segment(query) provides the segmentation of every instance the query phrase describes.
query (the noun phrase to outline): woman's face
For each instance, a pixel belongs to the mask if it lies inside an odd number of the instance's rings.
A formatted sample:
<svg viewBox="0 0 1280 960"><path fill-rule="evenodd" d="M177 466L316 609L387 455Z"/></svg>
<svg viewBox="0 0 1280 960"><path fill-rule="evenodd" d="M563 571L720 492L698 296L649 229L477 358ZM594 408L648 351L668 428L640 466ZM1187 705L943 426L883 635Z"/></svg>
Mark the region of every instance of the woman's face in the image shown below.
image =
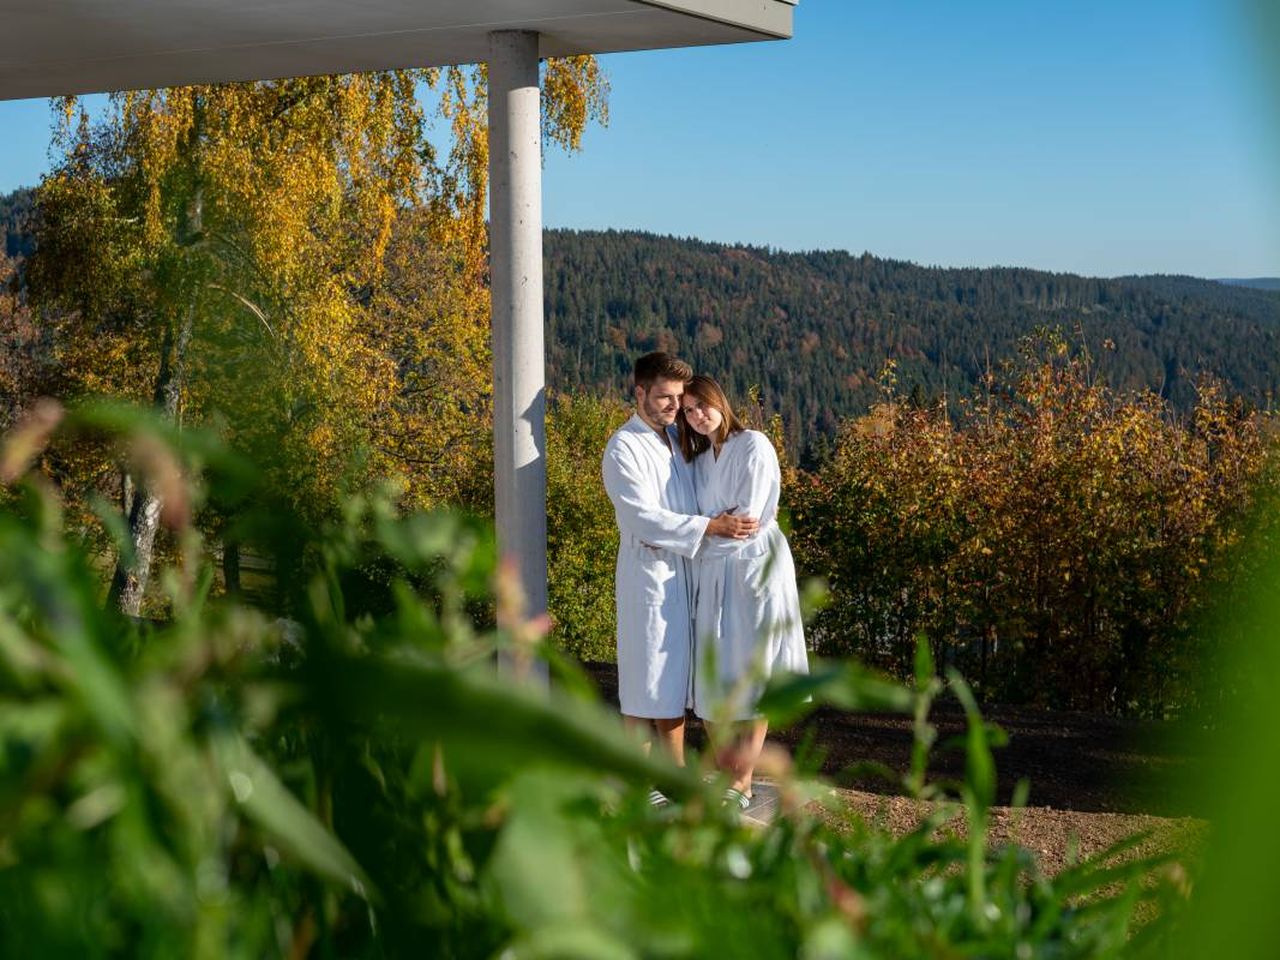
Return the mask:
<svg viewBox="0 0 1280 960"><path fill-rule="evenodd" d="M686 393L681 400L681 408L687 423L695 432L704 436L713 436L723 423L723 416L719 410L694 394Z"/></svg>

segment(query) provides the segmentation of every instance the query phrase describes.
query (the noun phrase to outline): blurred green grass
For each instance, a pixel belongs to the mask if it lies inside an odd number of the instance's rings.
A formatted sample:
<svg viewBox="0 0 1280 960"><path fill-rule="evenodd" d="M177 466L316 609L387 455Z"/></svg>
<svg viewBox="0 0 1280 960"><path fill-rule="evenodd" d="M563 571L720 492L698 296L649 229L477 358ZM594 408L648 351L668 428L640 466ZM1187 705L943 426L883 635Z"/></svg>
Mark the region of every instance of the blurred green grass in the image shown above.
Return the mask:
<svg viewBox="0 0 1280 960"><path fill-rule="evenodd" d="M1027 848L987 842L999 729L982 718L959 675L939 679L922 642L913 685L903 687L849 662L818 666L812 677L776 681L765 703L775 723L799 720L818 707L896 709L914 717L919 747L903 788L938 802L938 814L902 836L855 819L853 830L833 830L808 807L830 791L808 771L777 767L782 812L770 830L751 831L720 803L718 786L641 752L568 661L539 640L539 627L524 621L485 524L449 513L401 515L388 493L351 497L341 520L319 530L274 516L253 532L264 543L283 536L299 560L287 622L213 591L212 556L192 526L170 531L179 549L160 573L168 615L154 623L130 620L102 607L102 580L74 533L64 530L56 493L34 473L12 486L0 514L0 956L705 957L1165 957L1222 934L1220 898L1237 923L1265 902L1267 876L1258 859L1272 839L1225 841L1191 902L1194 926L1184 925L1187 883L1157 855L1114 864L1102 856L1050 877ZM967 768L961 781L941 789L926 778L932 700L958 696L966 711ZM499 650L548 659L565 682L550 694L496 677L490 665ZM1242 762L1275 757L1274 725L1249 727L1229 782L1270 788L1277 768ZM221 470L215 443L177 444L196 504ZM1242 825L1269 825L1268 793L1231 792ZM679 801L657 811L645 799L655 783ZM104 428L124 433L147 425L121 416ZM1269 946L1234 929L1239 951Z"/></svg>

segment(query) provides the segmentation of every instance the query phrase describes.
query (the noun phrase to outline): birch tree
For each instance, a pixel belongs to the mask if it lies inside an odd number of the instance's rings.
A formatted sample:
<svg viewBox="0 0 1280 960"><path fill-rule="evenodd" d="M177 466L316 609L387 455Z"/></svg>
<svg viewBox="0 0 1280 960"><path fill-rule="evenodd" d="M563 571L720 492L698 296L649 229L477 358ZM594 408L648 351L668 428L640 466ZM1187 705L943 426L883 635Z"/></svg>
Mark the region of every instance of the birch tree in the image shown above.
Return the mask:
<svg viewBox="0 0 1280 960"><path fill-rule="evenodd" d="M447 68L142 91L113 95L107 115L95 123L74 99L58 101L57 165L38 190L38 244L30 270L32 295L54 330L63 391L69 395L104 394L150 404L176 426L192 420L212 425L265 468L264 489L310 519L331 515L343 494L396 472L417 504L460 496L458 457L474 463L488 433L487 146L484 68ZM606 83L593 59L574 58L545 66L547 140L576 150L588 120L605 118ZM112 600L132 616L140 611L160 519L160 491L125 469L117 482L133 545L114 571ZM108 471L100 462L83 474L99 485Z"/></svg>

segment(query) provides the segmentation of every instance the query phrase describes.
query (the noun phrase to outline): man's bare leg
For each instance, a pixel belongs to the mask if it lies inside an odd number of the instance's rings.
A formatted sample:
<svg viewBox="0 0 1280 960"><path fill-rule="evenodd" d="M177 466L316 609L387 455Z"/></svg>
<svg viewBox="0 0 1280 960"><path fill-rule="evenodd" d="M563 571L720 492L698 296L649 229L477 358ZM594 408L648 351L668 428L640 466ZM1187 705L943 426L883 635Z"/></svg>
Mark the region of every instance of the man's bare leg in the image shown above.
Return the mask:
<svg viewBox="0 0 1280 960"><path fill-rule="evenodd" d="M681 767L685 766L684 744L685 740L685 716L675 718L654 720L654 725L660 742L665 750L677 765Z"/></svg>
<svg viewBox="0 0 1280 960"><path fill-rule="evenodd" d="M650 719L631 716L623 714L624 728L628 734L641 743L644 754L649 755L652 744L652 723Z"/></svg>
<svg viewBox="0 0 1280 960"><path fill-rule="evenodd" d="M650 752L655 736L662 747L678 766L685 766L684 743L684 734L685 718L651 719L623 715L624 728L641 742L646 753Z"/></svg>
<svg viewBox="0 0 1280 960"><path fill-rule="evenodd" d="M623 715L624 726L627 732L639 740L646 755L651 753L655 729L660 746L674 761L678 766L684 767L684 717L665 719L649 719ZM657 807L665 807L670 801L659 789L653 788L649 795L649 803Z"/></svg>

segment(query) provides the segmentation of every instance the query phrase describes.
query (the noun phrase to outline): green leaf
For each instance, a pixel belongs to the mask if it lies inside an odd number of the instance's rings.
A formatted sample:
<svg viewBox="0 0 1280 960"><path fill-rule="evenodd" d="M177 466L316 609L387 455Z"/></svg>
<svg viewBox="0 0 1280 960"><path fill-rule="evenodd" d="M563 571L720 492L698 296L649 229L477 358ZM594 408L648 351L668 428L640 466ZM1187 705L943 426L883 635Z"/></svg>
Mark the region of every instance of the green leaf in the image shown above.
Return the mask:
<svg viewBox="0 0 1280 960"><path fill-rule="evenodd" d="M34 686L49 665L49 656L46 649L37 644L0 608L0 671L6 672L23 690Z"/></svg>
<svg viewBox="0 0 1280 960"><path fill-rule="evenodd" d="M994 801L996 780L994 760L991 751L991 737L1004 735L989 732L1000 728L990 728L984 723L972 692L958 672L951 668L947 673L948 679L966 714L967 730L965 738L966 752L966 782L980 806L983 816Z"/></svg>
<svg viewBox="0 0 1280 960"><path fill-rule="evenodd" d="M575 848L574 825L561 809L582 789L582 782L567 782L562 774L536 770L520 774L513 780L507 793L510 810L487 870L487 878L497 889L505 911L520 928L533 929L541 925L580 921L589 916L591 891Z"/></svg>
<svg viewBox="0 0 1280 960"><path fill-rule="evenodd" d="M760 700L759 709L776 726L786 726L823 705L828 705L844 710L908 712L914 700L907 689L868 670L855 661L839 662L814 661L808 674L785 674L773 677Z"/></svg>
<svg viewBox="0 0 1280 960"><path fill-rule="evenodd" d="M316 872L367 899L377 899L377 893L364 871L341 843L284 786L241 737L229 730L214 735L212 746L231 793L246 814L296 858Z"/></svg>
<svg viewBox="0 0 1280 960"><path fill-rule="evenodd" d="M501 956L515 960L633 960L641 955L625 943L597 927L576 923L571 923L541 928L511 943Z"/></svg>
<svg viewBox="0 0 1280 960"><path fill-rule="evenodd" d="M128 522L119 506L109 501L100 495L95 493L89 497L89 506L102 524L117 551L119 564L132 567L135 559L133 538L129 535Z"/></svg>
<svg viewBox="0 0 1280 960"><path fill-rule="evenodd" d="M921 693L928 689L935 676L935 667L929 640L924 634L919 634L916 639L914 666L914 675L916 690Z"/></svg>
<svg viewBox="0 0 1280 960"><path fill-rule="evenodd" d="M317 708L332 718L388 722L399 732L436 741L466 756L468 764L482 764L493 770L514 772L533 762L619 775L631 782L656 785L675 796L690 796L700 785L695 774L658 757L648 758L622 728L620 717L595 703L556 693L548 697L515 683L502 680L486 665L464 672L456 668L428 662L366 657L334 659L318 669L316 679Z"/></svg>

